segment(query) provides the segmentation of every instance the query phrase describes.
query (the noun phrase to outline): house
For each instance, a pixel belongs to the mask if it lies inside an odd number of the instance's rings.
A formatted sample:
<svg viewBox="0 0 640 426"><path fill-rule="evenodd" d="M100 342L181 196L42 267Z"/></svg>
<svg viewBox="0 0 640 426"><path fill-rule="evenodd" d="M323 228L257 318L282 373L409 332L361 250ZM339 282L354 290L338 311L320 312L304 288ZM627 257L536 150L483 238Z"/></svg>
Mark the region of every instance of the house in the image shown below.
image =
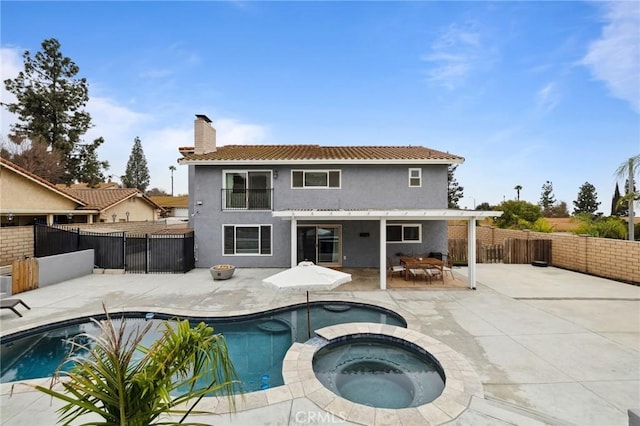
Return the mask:
<svg viewBox="0 0 640 426"><path fill-rule="evenodd" d="M12 226L29 225L35 222L50 224L86 223L128 221L156 221L162 208L136 189L128 188L80 189L55 185L17 165L5 159L0 159L0 218L2 226Z"/></svg>
<svg viewBox="0 0 640 426"><path fill-rule="evenodd" d="M195 230L197 267L208 267L222 262L241 267L290 267L303 260L330 267L380 267L380 288L386 288L386 259L402 253L447 253L447 220L467 220L469 224L469 239L475 241L475 220L501 213L447 209L448 165L461 163L465 160L459 156L420 146L333 146L303 145L244 145L216 146L216 132L207 116L197 114L194 126L194 147L181 147L179 164L189 166L190 226ZM472 260L469 274L470 286L475 287L475 264ZM469 259L475 259L475 244L469 244Z"/></svg>
<svg viewBox="0 0 640 426"><path fill-rule="evenodd" d="M166 213L167 217L171 218L188 219L188 196L150 196L149 198L154 202L163 208Z"/></svg>

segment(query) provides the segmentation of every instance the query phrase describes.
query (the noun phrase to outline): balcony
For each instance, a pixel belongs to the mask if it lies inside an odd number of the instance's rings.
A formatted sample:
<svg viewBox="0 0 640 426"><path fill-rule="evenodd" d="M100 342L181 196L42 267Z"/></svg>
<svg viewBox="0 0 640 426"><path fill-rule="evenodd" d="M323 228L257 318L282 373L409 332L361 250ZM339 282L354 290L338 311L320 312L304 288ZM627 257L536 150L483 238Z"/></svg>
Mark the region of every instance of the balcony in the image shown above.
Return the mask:
<svg viewBox="0 0 640 426"><path fill-rule="evenodd" d="M273 188L267 188L263 189L222 189L222 210L272 210Z"/></svg>

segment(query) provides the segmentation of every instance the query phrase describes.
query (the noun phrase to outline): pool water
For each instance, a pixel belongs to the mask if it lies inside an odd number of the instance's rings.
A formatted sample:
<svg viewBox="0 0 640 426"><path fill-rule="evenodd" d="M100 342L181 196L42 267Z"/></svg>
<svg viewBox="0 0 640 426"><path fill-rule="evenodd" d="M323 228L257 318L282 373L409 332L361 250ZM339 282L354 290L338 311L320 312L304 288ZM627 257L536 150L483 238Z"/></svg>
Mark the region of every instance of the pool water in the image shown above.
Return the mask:
<svg viewBox="0 0 640 426"><path fill-rule="evenodd" d="M422 353L398 342L380 337L358 337L346 339L326 345L314 355L313 368L317 378L328 389L348 400L373 407L397 409L418 406L429 403L441 395L444 389L444 373L436 360L430 354Z"/></svg>
<svg viewBox="0 0 640 426"><path fill-rule="evenodd" d="M282 360L293 342L303 342L308 339L306 306L297 305L286 308L243 317L219 318L190 318L194 324L203 321L225 336L231 359L241 381L239 392L249 392L282 385ZM71 349L70 339L79 334L99 335L99 327L85 317L79 322L71 324L67 322L35 332L29 332L3 337L0 343L0 383L52 376ZM346 322L376 322L405 327L406 323L400 316L390 311L371 305L331 302L331 304L316 302L311 305L311 330ZM160 316L155 314L154 324L141 343L148 348L163 328ZM146 325L145 313L132 313L136 318L127 318L127 332ZM77 337L87 343L92 342L86 337ZM71 365L63 365L62 369L67 370ZM113 319L117 324L120 319Z"/></svg>

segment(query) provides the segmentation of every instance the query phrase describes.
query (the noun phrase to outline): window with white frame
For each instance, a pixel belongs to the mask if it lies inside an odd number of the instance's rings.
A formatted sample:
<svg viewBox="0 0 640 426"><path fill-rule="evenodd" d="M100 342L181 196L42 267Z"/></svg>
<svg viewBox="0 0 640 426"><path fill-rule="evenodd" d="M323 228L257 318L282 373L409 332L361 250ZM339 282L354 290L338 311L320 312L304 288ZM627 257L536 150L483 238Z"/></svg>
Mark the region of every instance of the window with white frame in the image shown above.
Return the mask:
<svg viewBox="0 0 640 426"><path fill-rule="evenodd" d="M409 187L421 187L421 175L422 169L418 168L410 168L409 171Z"/></svg>
<svg viewBox="0 0 640 426"><path fill-rule="evenodd" d="M421 241L421 224L387 224L386 230L387 236L387 242L420 243Z"/></svg>
<svg viewBox="0 0 640 426"><path fill-rule="evenodd" d="M223 170L223 208L235 210L241 209L252 210L268 210L272 208L272 172L269 170Z"/></svg>
<svg viewBox="0 0 640 426"><path fill-rule="evenodd" d="M223 255L271 255L272 249L271 245L272 225L223 225Z"/></svg>
<svg viewBox="0 0 640 426"><path fill-rule="evenodd" d="M341 188L341 170L292 170L292 188Z"/></svg>

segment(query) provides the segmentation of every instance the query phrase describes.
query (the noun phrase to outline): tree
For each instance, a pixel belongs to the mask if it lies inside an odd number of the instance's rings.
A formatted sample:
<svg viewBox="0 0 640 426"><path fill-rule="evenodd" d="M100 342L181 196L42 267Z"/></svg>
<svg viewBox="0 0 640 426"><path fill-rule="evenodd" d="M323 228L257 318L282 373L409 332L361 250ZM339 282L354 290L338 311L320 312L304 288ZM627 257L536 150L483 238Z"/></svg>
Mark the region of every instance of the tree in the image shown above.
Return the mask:
<svg viewBox="0 0 640 426"><path fill-rule="evenodd" d="M476 206L475 210L480 211L492 211L494 208L487 202L483 202Z"/></svg>
<svg viewBox="0 0 640 426"><path fill-rule="evenodd" d="M173 165L172 164L169 168L171 175L171 196L175 195L174 194L174 172L176 169L177 168Z"/></svg>
<svg viewBox="0 0 640 426"><path fill-rule="evenodd" d="M551 213L551 208L556 202L555 198L553 194L553 185L551 181L547 181L542 185L542 189L541 198L539 204L542 208L544 217L549 217Z"/></svg>
<svg viewBox="0 0 640 426"><path fill-rule="evenodd" d="M533 225L542 215L540 206L535 204L529 203L525 201L507 200L496 207L496 210L504 211L502 215L494 219L494 223L500 228L521 229L531 229Z"/></svg>
<svg viewBox="0 0 640 426"><path fill-rule="evenodd" d="M161 416L172 413L185 413L179 409L196 399L181 419L181 424L203 395L213 392L229 396L232 407L234 401L231 396L237 375L231 361L224 337L203 323L191 327L189 321L163 322L164 328L160 337L148 348L141 346L141 342L154 323L149 321L144 328L131 331L125 327L125 319L117 328L107 313L107 321L94 321L103 334L99 337L83 334L72 342L74 349L65 362L74 364L68 373L58 371L50 387L35 386L38 390L66 402L59 410L59 423L70 424L85 414L92 413L103 418L105 425L123 425L138 426L155 424L159 421L166 422ZM67 376L67 380L61 381L62 391L53 390L53 386L61 374ZM87 351L88 355L78 356L78 351Z"/></svg>
<svg viewBox="0 0 640 426"><path fill-rule="evenodd" d="M570 212L569 214L567 203L563 201L559 201L561 202L554 204L551 208L549 213L549 217L556 218L565 218L570 217Z"/></svg>
<svg viewBox="0 0 640 426"><path fill-rule="evenodd" d="M108 161L99 161L97 155L97 149L104 142L104 138L100 137L90 144L77 144L74 155L70 158L68 168L76 178L77 182L82 183L86 183L90 188L97 187L100 182L105 182L106 178L103 172L109 169L109 165Z"/></svg>
<svg viewBox="0 0 640 426"><path fill-rule="evenodd" d="M143 192L145 192L150 182L150 178L146 160L139 137L134 138L134 144L127 165L125 174L122 178L123 186L129 188L136 188Z"/></svg>
<svg viewBox="0 0 640 426"><path fill-rule="evenodd" d="M620 239L624 239L626 232L624 221L620 218L616 217L601 217L586 213L582 213L576 216L576 218L579 222L578 227L573 232L576 234L581 235L586 234L594 237Z"/></svg>
<svg viewBox="0 0 640 426"><path fill-rule="evenodd" d="M517 194L517 199L519 202L520 198L520 191L521 191L523 187L521 185L517 185L513 188L516 190Z"/></svg>
<svg viewBox="0 0 640 426"><path fill-rule="evenodd" d="M612 198L611 209L611 216L623 216L627 215L627 208L624 204L619 202L621 196L619 188L618 182L616 182L614 194ZM626 188L626 182L625 185Z"/></svg>
<svg viewBox="0 0 640 426"><path fill-rule="evenodd" d="M23 53L24 68L16 78L4 80L6 90L16 96L16 103L3 104L9 112L17 115L19 121L11 126L12 132L9 136L12 141L41 140L54 150L61 154L66 165L82 135L91 127L91 116L84 109L88 101L88 86L85 78L76 78L80 68L69 58L62 55L59 41L53 38L44 40L41 45L42 51L38 52L32 57L28 50ZM75 178L72 173L67 173L64 177L65 182L72 182Z"/></svg>
<svg viewBox="0 0 640 426"><path fill-rule="evenodd" d="M167 196L171 195L166 192L166 191L156 187L153 188L147 191L146 195L149 196Z"/></svg>
<svg viewBox="0 0 640 426"><path fill-rule="evenodd" d="M64 174L63 159L60 153L57 151L50 150L45 142L34 140L18 144L11 142L6 143L2 140L0 151L0 156L5 159L10 161L28 171L50 182L55 183L61 182Z"/></svg>
<svg viewBox="0 0 640 426"><path fill-rule="evenodd" d="M629 240L634 240L634 203L640 199L640 191L637 190L635 183L635 174L640 174L640 154L630 158L619 166L615 173L617 178L627 177L627 182L625 196L620 198L619 203L627 203L628 207L628 229L627 234Z"/></svg>
<svg viewBox="0 0 640 426"><path fill-rule="evenodd" d="M586 213L594 216L600 204L597 200L597 195L596 190L594 186L588 182L585 182L580 188L578 193L577 200L573 201L574 207L573 215L576 215Z"/></svg>
<svg viewBox="0 0 640 426"><path fill-rule="evenodd" d="M448 170L447 176L448 180L448 208L459 209L458 201L463 197L463 192L464 188L460 186L454 176L454 173L458 166L459 165L449 165Z"/></svg>

